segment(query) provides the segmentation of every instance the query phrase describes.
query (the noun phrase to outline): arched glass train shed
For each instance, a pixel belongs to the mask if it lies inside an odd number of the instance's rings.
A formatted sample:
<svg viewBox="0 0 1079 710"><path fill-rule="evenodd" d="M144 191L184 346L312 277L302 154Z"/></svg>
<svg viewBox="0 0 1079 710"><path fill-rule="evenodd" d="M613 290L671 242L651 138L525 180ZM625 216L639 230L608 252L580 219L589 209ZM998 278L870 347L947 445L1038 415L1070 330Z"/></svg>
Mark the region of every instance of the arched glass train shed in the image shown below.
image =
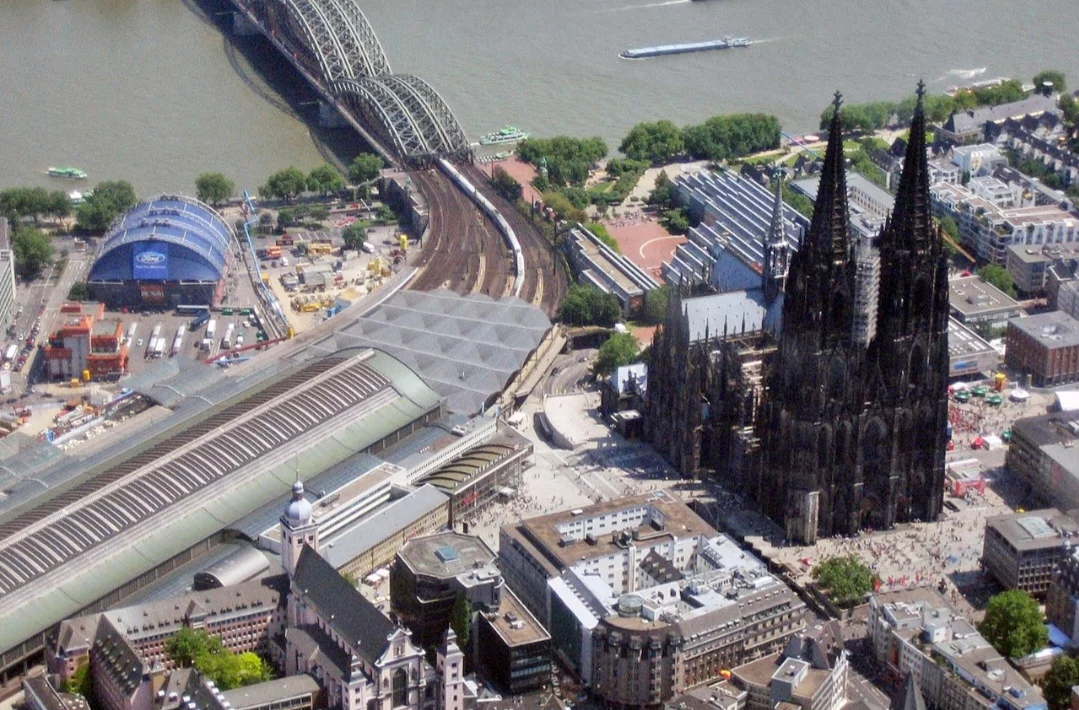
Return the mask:
<svg viewBox="0 0 1079 710"><path fill-rule="evenodd" d="M216 305L224 295L224 280L230 257L231 230L219 214L207 205L192 198L180 196L161 196L137 205L114 224L107 233L90 273L89 282L92 297L107 304L111 308L127 307L142 308L174 307L178 305Z"/></svg>

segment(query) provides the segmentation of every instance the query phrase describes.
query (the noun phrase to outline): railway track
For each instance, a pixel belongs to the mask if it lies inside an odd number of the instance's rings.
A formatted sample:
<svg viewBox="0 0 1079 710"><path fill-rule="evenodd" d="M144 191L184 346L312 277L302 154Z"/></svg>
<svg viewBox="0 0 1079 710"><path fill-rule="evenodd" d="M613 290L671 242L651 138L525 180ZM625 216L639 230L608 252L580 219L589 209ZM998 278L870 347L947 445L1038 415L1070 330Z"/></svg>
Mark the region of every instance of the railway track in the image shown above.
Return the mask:
<svg viewBox="0 0 1079 710"><path fill-rule="evenodd" d="M445 288L463 294L478 292L497 299L504 295L512 282L506 246L495 224L483 214L481 210L444 175L438 170L412 172L413 181L426 197L429 205L430 232L418 265L423 271L410 285L409 289L424 291Z"/></svg>
<svg viewBox="0 0 1079 710"><path fill-rule="evenodd" d="M541 308L550 316L554 316L569 289L569 280L564 268L564 264L540 230L518 211L516 207L492 189L486 175L474 165L464 164L458 167L466 177L498 209L517 235L524 255L525 274L517 276L525 279L520 294L521 299Z"/></svg>

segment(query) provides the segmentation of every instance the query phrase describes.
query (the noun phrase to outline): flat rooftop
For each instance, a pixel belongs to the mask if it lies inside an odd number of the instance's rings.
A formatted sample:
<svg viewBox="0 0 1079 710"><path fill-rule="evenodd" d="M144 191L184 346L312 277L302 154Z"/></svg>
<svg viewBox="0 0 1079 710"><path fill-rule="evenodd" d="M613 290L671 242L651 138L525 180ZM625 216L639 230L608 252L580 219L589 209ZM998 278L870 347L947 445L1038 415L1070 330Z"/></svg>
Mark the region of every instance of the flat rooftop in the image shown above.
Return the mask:
<svg viewBox="0 0 1079 710"><path fill-rule="evenodd" d="M1079 345L1079 321L1061 310L1009 320L1009 327L1013 327L1041 344L1048 349L1071 347Z"/></svg>
<svg viewBox="0 0 1079 710"><path fill-rule="evenodd" d="M949 358L955 358L969 356L990 352L996 352L990 344L964 325L954 317L949 317L948 342Z"/></svg>
<svg viewBox="0 0 1079 710"><path fill-rule="evenodd" d="M632 530L615 522L604 526L607 530L595 534L574 536L562 531L572 524L598 520L612 513L636 511L645 522L633 530L641 533L641 540L631 539L628 544L648 546L651 540L661 530L648 521L656 519L648 511L654 511L663 521L662 532L681 538L697 535L708 537L715 535L716 531L686 505L664 490L608 501L585 508L559 512L530 519L502 527L503 533L526 542L560 569L567 569L579 562L582 556L593 558L613 553L625 546L615 542L616 533Z"/></svg>
<svg viewBox="0 0 1079 710"><path fill-rule="evenodd" d="M1017 550L1022 551L1060 547L1063 541L1076 537L1079 533L1079 524L1074 520L1057 509L1043 509L1041 510L1007 514L991 517L986 520L986 526L995 530Z"/></svg>
<svg viewBox="0 0 1079 710"><path fill-rule="evenodd" d="M508 587L504 587L501 598L501 602L497 615L493 618L487 617L492 626L509 648L513 647L550 640L550 636L538 621L524 606Z"/></svg>
<svg viewBox="0 0 1079 710"><path fill-rule="evenodd" d="M949 280L949 300L951 309L959 314L964 320L982 315L1011 312L1018 312L1020 304L999 289L977 276L953 278Z"/></svg>
<svg viewBox="0 0 1079 710"><path fill-rule="evenodd" d="M426 536L413 538L407 541L397 554L414 572L442 579L452 578L458 575L492 563L496 557L495 552L478 537L448 531Z"/></svg>
<svg viewBox="0 0 1079 710"><path fill-rule="evenodd" d="M1024 263L1032 264L1053 262L1063 259L1079 259L1079 246L1069 244L1035 245L1015 244L1008 247L1009 258L1014 258Z"/></svg>

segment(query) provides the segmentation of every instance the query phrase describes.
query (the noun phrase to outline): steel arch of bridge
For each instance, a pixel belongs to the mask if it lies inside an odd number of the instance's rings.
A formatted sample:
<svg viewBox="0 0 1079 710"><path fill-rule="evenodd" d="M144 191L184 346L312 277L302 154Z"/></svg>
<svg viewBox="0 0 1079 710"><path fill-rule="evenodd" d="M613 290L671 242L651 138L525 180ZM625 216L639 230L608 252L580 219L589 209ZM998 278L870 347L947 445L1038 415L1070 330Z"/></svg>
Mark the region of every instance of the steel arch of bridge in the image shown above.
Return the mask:
<svg viewBox="0 0 1079 710"><path fill-rule="evenodd" d="M467 139L445 101L425 82L411 75L394 75L382 77L342 81L333 86L334 93L344 97L349 104L375 116L388 132L388 136L402 156L415 157L440 153L452 153L467 149Z"/></svg>
<svg viewBox="0 0 1079 710"><path fill-rule="evenodd" d="M274 0L287 10L289 15L301 28L303 41L318 63L324 85L334 95L368 119L375 121L383 134L402 157L406 159L468 150L468 141L458 121L442 97L426 81L411 75L393 75L383 48L355 0Z"/></svg>
<svg viewBox="0 0 1079 710"><path fill-rule="evenodd" d="M308 49L314 53L322 71L324 80L329 83L343 79L389 74L390 70L388 60L381 45L358 5L352 0L280 0L294 18L299 22L308 43Z"/></svg>

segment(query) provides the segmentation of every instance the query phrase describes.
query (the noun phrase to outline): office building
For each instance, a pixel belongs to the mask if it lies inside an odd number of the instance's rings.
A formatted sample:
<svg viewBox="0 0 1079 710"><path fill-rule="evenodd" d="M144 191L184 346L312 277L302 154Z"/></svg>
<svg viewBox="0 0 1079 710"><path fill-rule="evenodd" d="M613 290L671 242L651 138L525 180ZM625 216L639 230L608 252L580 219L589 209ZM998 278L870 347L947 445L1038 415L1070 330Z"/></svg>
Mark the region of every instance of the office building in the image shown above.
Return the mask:
<svg viewBox="0 0 1079 710"><path fill-rule="evenodd" d="M1018 316L1021 312L1018 302L979 276L961 276L949 279L949 306L951 314L962 323L969 326L983 324L993 327L1005 326L1010 319Z"/></svg>
<svg viewBox="0 0 1079 710"><path fill-rule="evenodd" d="M408 540L396 553L390 576L390 595L391 607L402 623L411 630L416 641L424 648L435 645L441 641L450 625L453 611L458 595L463 595L473 610L495 613L500 608L504 587L503 577L494 563L496 555L480 538L447 531Z"/></svg>
<svg viewBox="0 0 1079 710"><path fill-rule="evenodd" d="M986 520L983 555L986 572L1006 589L1018 589L1040 599L1044 598L1059 562L1069 554L1071 546L1079 541L1079 523L1055 508L993 516Z"/></svg>
<svg viewBox="0 0 1079 710"><path fill-rule="evenodd" d="M926 705L943 710L1046 710L1047 704L1038 687L1027 682L981 635L972 624L950 607L942 596L926 587L898 592L871 596L868 629L873 654L891 677L897 680L909 674L923 695Z"/></svg>
<svg viewBox="0 0 1079 710"><path fill-rule="evenodd" d="M1007 261L1007 269L1012 275L1020 292L1032 295L1041 295L1047 292L1050 267L1058 264L1065 268L1079 260L1079 244L1069 245L1050 245L1040 246L1013 245L1008 248Z"/></svg>
<svg viewBox="0 0 1079 710"><path fill-rule="evenodd" d="M14 325L17 314L16 309L16 285L14 252L11 245L11 235L8 223L6 218L0 216L0 333L5 333Z"/></svg>
<svg viewBox="0 0 1079 710"><path fill-rule="evenodd" d="M1033 385L1039 387L1053 387L1079 380L1079 320L1059 310L1010 320L1007 328L1005 362L1012 372L1029 376Z"/></svg>
<svg viewBox="0 0 1079 710"><path fill-rule="evenodd" d="M745 710L796 710L840 710L847 702L846 692L849 673L848 653L841 643L827 643L828 633L813 635L808 634L792 637L783 651L738 667L731 671L732 680L736 686L746 691ZM818 636L826 637L824 643Z"/></svg>
<svg viewBox="0 0 1079 710"><path fill-rule="evenodd" d="M504 590L501 596L501 603L497 609L480 612L474 626L478 663L485 676L504 692L513 695L534 691L547 685L552 673L551 637L541 624L510 590Z"/></svg>
<svg viewBox="0 0 1079 710"><path fill-rule="evenodd" d="M1074 546L1064 551L1054 571L1045 599L1046 616L1048 621L1067 636L1071 645L1079 647L1079 547Z"/></svg>
<svg viewBox="0 0 1079 710"><path fill-rule="evenodd" d="M1076 441L1079 436L1079 411L1054 413L1017 420L1012 425L1012 438L1006 456L1006 464L1009 470L1020 478L1035 499L1048 506L1070 511L1079 507L1079 458L1076 447Z"/></svg>
<svg viewBox="0 0 1079 710"><path fill-rule="evenodd" d="M691 687L718 679L722 670L780 651L790 638L804 629L805 605L757 559L708 525L681 502L662 492L610 501L590 507L530 519L501 528L499 563L510 588L551 632L553 649L601 701L624 707L656 705Z"/></svg>

